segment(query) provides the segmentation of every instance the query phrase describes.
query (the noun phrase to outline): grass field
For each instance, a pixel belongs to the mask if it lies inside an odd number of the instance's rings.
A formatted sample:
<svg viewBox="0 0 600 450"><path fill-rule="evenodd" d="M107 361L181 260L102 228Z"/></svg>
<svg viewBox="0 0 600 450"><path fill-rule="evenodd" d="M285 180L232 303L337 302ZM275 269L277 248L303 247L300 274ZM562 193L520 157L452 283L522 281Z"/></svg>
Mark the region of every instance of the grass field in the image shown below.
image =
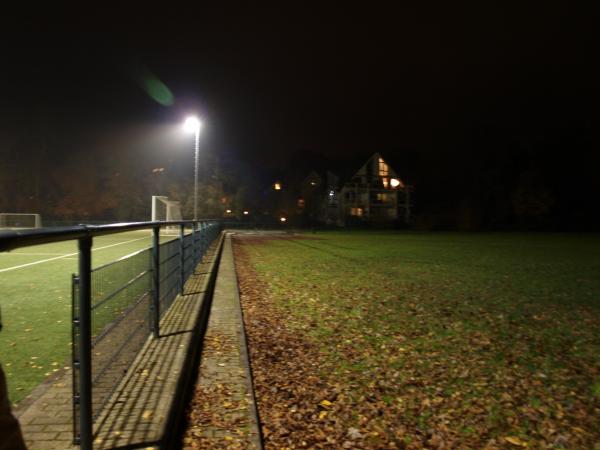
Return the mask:
<svg viewBox="0 0 600 450"><path fill-rule="evenodd" d="M10 400L14 403L19 401L48 376L70 363L71 321L71 274L77 272L77 241L69 241L59 243L27 247L10 252L0 253L0 286L2 293L0 300L3 328L0 332L0 359L7 376ZM97 267L152 245L150 231L144 230L97 237L93 240L92 265Z"/></svg>
<svg viewBox="0 0 600 450"><path fill-rule="evenodd" d="M320 349L319 375L335 388L321 396L331 402L319 417L329 435L349 440L346 430L353 426L366 442L358 446L382 448L392 442L401 448L554 448L593 449L600 447L600 235L533 234L499 234L333 233L306 235L307 239L278 239L242 245L274 305L295 333ZM270 405L286 404L286 398L270 399ZM285 417L285 410L275 417Z"/></svg>

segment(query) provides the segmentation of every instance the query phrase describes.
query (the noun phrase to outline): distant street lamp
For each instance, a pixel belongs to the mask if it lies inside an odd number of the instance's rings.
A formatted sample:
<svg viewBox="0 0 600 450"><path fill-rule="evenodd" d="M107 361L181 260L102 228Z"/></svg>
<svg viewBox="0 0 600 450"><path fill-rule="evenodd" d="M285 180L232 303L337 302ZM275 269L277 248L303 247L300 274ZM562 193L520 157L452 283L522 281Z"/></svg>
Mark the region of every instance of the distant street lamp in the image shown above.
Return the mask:
<svg viewBox="0 0 600 450"><path fill-rule="evenodd" d="M187 118L184 124L184 130L188 132L193 132L195 137L195 160L194 183L194 210L193 219L196 220L198 219L197 215L198 195L198 174L199 152L199 136L200 130L202 126L202 122L194 116L192 116Z"/></svg>

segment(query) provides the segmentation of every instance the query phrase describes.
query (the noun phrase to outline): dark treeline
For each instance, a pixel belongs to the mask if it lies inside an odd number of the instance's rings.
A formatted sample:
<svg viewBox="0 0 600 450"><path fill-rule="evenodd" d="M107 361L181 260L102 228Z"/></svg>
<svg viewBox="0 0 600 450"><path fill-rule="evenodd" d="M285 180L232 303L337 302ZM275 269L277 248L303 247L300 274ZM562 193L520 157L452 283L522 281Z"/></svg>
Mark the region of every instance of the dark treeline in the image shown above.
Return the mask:
<svg viewBox="0 0 600 450"><path fill-rule="evenodd" d="M481 95L466 101L462 108L428 134L427 145L415 145L407 150L398 150L399 160L398 169L415 187L416 225L426 229L502 230L506 229L583 231L600 229L600 214L596 205L600 190L600 178L597 173L600 162L598 151L600 147L600 122L597 110L598 92L589 88L591 73L572 70L566 75L555 70L544 72L541 68L518 87L513 87L502 95Z"/></svg>
<svg viewBox="0 0 600 450"><path fill-rule="evenodd" d="M535 148L525 149L522 143L510 151L490 151L456 159L451 151L433 154L407 154L398 158L400 175L415 185L413 227L424 230L599 230L599 216L594 205L594 194L600 191L592 152L579 151L577 166L560 149L564 143L558 141L545 147L546 154ZM150 220L151 195L164 195L181 202L184 217L191 218L193 209L193 164L189 163L182 169L173 164L133 157L125 153L108 154L92 157L81 152L58 159L51 159L34 152L18 152L11 157L5 158L0 166L0 211L40 213L45 221L125 221ZM199 212L201 217L222 217L226 209L230 209L238 217L245 208L256 212L273 208L265 194L278 173L260 174L247 165L206 155L200 168L199 185ZM276 205L293 214L297 198L288 197L288 205ZM566 176L574 171L579 176Z"/></svg>
<svg viewBox="0 0 600 450"><path fill-rule="evenodd" d="M134 221L151 220L151 195L162 195L181 202L183 217L191 218L193 207L193 165L188 165L187 173L182 173L174 164L119 152L100 154L75 153L57 158L50 158L47 151L28 152L18 151L1 160L0 169L0 186L3 194L0 198L0 211L8 212L40 213L46 223L60 221ZM212 170L202 169L200 173L199 194L199 212L202 217L221 217L223 206L233 201L224 189L229 182L228 175L219 170L218 165L212 165Z"/></svg>
<svg viewBox="0 0 600 450"><path fill-rule="evenodd" d="M199 213L202 218L222 217L228 208L237 217L246 209L256 212L278 208L294 214L297 198L287 196L288 205L270 205L271 197L264 192L285 173L300 181L312 170L326 168L343 176L353 173L375 149L383 154L406 182L414 186L413 228L427 230L551 230L580 231L600 229L600 215L596 206L600 188L596 150L599 143L595 122L588 109L568 122L564 113L558 116L556 105L546 113L538 106L528 113L530 120L512 116L509 106L472 118L459 117L460 127L451 123L435 135L428 146L396 149L374 148L350 155L358 164L349 162L349 158L331 157L320 168L317 152L295 152L287 169L267 169L256 163L243 162L239 154L202 147L199 168ZM193 149L189 138L176 131L157 130L154 125L139 130L128 127L123 139L113 130L103 139L93 139L85 129L79 135L54 132L51 122L45 129L0 133L0 212L40 213L45 221L115 221L150 220L151 195L164 195L181 202L184 217L191 218L193 209Z"/></svg>

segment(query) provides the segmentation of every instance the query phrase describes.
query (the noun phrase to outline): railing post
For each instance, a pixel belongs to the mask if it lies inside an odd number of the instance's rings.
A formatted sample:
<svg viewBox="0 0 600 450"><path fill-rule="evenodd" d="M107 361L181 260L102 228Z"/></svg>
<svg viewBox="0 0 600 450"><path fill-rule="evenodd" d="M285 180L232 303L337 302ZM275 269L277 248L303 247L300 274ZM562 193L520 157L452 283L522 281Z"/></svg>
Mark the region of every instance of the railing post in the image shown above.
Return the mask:
<svg viewBox="0 0 600 450"><path fill-rule="evenodd" d="M193 263L193 268L192 272L195 273L195 269L198 261L197 260L197 251L196 232L197 222L193 222L192 229L192 245L193 257L192 255Z"/></svg>
<svg viewBox="0 0 600 450"><path fill-rule="evenodd" d="M205 222L201 222L201 233L200 240L201 256L201 260L203 260L206 250L206 224Z"/></svg>
<svg viewBox="0 0 600 450"><path fill-rule="evenodd" d="M72 386L73 396L72 401L73 405L73 444L80 445L80 391L79 372L80 368L79 355L79 305L79 291L77 287L80 281L74 272L71 278L71 299L72 319L71 330L72 352Z"/></svg>
<svg viewBox="0 0 600 450"><path fill-rule="evenodd" d="M185 276L185 256L184 225L182 222L180 225L180 233L179 237L180 245L180 293L183 297L184 294Z"/></svg>
<svg viewBox="0 0 600 450"><path fill-rule="evenodd" d="M79 280L79 339L80 385L80 444L81 450L92 450L93 442L92 413L92 372L91 349L91 259L92 236L87 236L79 239L78 243L79 251L79 272L78 276Z"/></svg>
<svg viewBox="0 0 600 450"><path fill-rule="evenodd" d="M159 239L160 235L160 226L153 227L152 252L153 293L152 297L151 314L151 325L153 334L155 338L160 338L159 328L160 306L160 243Z"/></svg>

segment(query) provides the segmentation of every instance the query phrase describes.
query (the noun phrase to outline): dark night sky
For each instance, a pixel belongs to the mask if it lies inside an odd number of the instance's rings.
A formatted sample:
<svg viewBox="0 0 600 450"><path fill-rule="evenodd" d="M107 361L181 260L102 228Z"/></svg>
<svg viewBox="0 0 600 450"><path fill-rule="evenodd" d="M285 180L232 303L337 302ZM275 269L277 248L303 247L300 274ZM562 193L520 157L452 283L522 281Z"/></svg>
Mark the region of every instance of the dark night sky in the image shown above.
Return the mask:
<svg viewBox="0 0 600 450"><path fill-rule="evenodd" d="M360 8L311 6L290 7L286 1L284 7L215 8L204 5L188 10L181 4L124 9L102 10L58 8L29 15L4 13L2 32L2 96L0 106L0 137L33 132L30 120L41 121L54 138L57 154L83 150L91 154L111 145L123 151L179 122L189 112L198 111L208 124L202 139L203 150L276 170L286 168L294 152L309 151L337 160L380 152L399 162L401 174L423 183L451 159L458 179L477 159L530 152L529 164L546 165L569 181L590 170L599 141L597 46L593 34L597 14L568 2L509 7L503 2L464 6L427 4L389 8L364 3ZM172 90L176 102L167 108L152 100L137 84L141 66L158 77ZM134 134L141 129L150 130L145 138ZM159 145L170 145L164 134ZM185 145L173 138L173 147ZM565 153L572 159L565 165Z"/></svg>

